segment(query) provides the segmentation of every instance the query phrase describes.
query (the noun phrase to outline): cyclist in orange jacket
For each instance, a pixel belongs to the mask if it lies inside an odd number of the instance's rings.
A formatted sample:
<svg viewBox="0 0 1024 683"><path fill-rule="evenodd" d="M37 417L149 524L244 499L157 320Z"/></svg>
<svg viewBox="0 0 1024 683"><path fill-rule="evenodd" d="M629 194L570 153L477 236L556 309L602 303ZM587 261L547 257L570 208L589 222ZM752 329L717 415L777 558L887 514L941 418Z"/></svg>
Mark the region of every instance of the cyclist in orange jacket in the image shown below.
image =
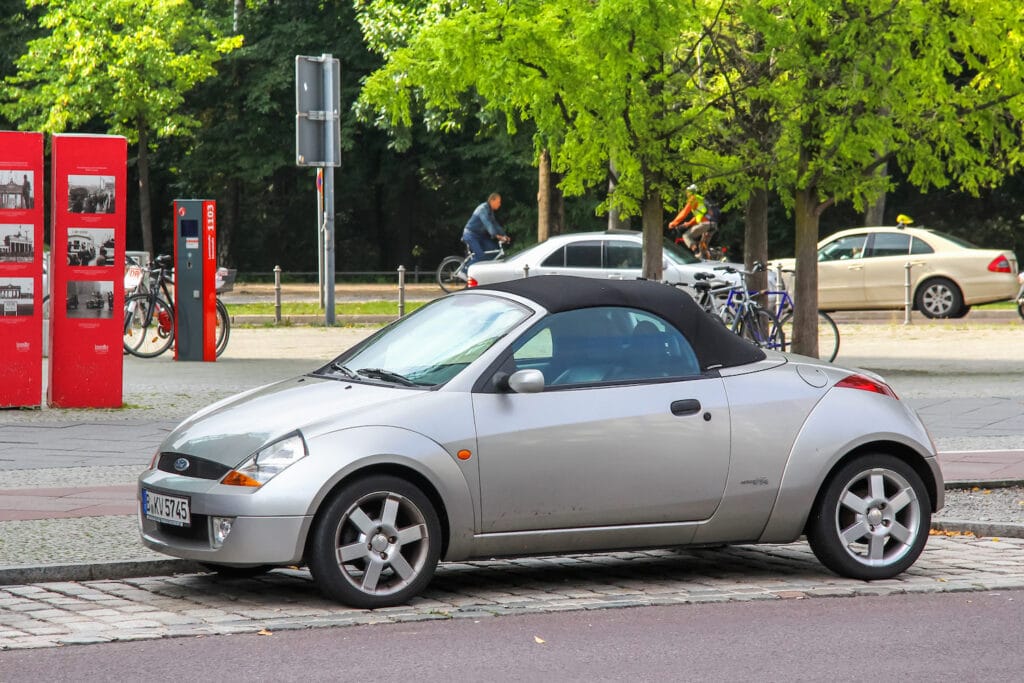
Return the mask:
<svg viewBox="0 0 1024 683"><path fill-rule="evenodd" d="M708 211L704 198L698 193L698 189L695 183L686 188L687 200L685 204L674 219L669 224L669 229L675 229L681 226L687 228L682 237L677 239L677 244L681 239L691 250L696 251L700 246L701 238L714 228L713 224L706 219ZM692 218L684 223L685 219L691 214Z"/></svg>

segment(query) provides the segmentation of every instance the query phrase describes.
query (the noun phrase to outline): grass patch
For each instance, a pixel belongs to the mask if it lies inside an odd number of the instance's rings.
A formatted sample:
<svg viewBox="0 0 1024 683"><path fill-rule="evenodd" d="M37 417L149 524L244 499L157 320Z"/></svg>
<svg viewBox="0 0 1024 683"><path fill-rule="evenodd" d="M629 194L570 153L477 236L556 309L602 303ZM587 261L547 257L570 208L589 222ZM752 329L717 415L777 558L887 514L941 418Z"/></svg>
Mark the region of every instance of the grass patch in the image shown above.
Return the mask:
<svg viewBox="0 0 1024 683"><path fill-rule="evenodd" d="M977 306L973 307L980 310L1017 310L1017 300L1012 300L997 302Z"/></svg>
<svg viewBox="0 0 1024 683"><path fill-rule="evenodd" d="M364 302L344 302L335 304L335 315L398 315L398 302L386 301L366 301ZM226 304L230 315L275 315L275 307L274 303L249 303L247 304ZM323 315L323 311L317 302L282 302L281 309L282 316L303 315ZM420 301L407 301L405 309L408 314L427 303Z"/></svg>

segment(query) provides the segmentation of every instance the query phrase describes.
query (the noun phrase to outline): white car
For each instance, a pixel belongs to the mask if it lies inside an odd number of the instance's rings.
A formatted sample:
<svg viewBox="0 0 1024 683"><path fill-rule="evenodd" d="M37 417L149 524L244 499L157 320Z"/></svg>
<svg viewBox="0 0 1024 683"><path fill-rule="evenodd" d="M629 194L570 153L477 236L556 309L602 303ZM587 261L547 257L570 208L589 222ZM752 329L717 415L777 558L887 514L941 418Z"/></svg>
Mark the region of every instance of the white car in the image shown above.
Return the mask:
<svg viewBox="0 0 1024 683"><path fill-rule="evenodd" d="M642 234L635 231L610 230L605 232L590 232L558 235L501 261L485 261L470 266L468 273L469 287L492 284L509 280L542 275L566 275L617 280L632 280L642 277ZM663 280L667 283L693 285L697 272L712 272L720 279L738 283L738 275L723 272L720 267L727 266L742 270L741 264L701 260L685 249L666 239L663 244Z"/></svg>

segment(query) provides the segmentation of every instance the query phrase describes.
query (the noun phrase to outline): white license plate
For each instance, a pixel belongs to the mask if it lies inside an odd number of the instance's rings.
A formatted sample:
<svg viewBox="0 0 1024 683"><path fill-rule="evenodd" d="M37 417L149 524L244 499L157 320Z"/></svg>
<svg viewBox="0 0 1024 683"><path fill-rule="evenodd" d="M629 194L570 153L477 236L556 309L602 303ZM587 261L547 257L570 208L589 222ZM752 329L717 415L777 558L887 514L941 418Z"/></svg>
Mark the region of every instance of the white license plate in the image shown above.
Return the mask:
<svg viewBox="0 0 1024 683"><path fill-rule="evenodd" d="M191 521L190 514L190 502L188 498L171 496L143 489L142 494L143 511L146 517L153 520L176 526L190 526Z"/></svg>

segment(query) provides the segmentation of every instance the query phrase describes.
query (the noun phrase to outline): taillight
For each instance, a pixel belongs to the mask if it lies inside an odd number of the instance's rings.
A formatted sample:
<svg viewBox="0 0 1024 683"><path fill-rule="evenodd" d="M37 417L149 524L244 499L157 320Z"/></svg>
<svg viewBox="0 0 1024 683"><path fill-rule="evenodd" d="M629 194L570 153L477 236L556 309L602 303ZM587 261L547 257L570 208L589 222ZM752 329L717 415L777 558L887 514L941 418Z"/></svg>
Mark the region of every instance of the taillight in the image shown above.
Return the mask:
<svg viewBox="0 0 1024 683"><path fill-rule="evenodd" d="M846 377L838 382L835 386L841 388L846 388L857 389L876 393L888 396L896 400L899 400L893 389L883 382L871 378L864 375L855 374Z"/></svg>
<svg viewBox="0 0 1024 683"><path fill-rule="evenodd" d="M472 278L469 278L467 282L467 287L476 287L479 285L478 281Z"/></svg>
<svg viewBox="0 0 1024 683"><path fill-rule="evenodd" d="M1010 262L1005 255L999 255L988 264L987 269L992 272L1003 273L1012 273Z"/></svg>

